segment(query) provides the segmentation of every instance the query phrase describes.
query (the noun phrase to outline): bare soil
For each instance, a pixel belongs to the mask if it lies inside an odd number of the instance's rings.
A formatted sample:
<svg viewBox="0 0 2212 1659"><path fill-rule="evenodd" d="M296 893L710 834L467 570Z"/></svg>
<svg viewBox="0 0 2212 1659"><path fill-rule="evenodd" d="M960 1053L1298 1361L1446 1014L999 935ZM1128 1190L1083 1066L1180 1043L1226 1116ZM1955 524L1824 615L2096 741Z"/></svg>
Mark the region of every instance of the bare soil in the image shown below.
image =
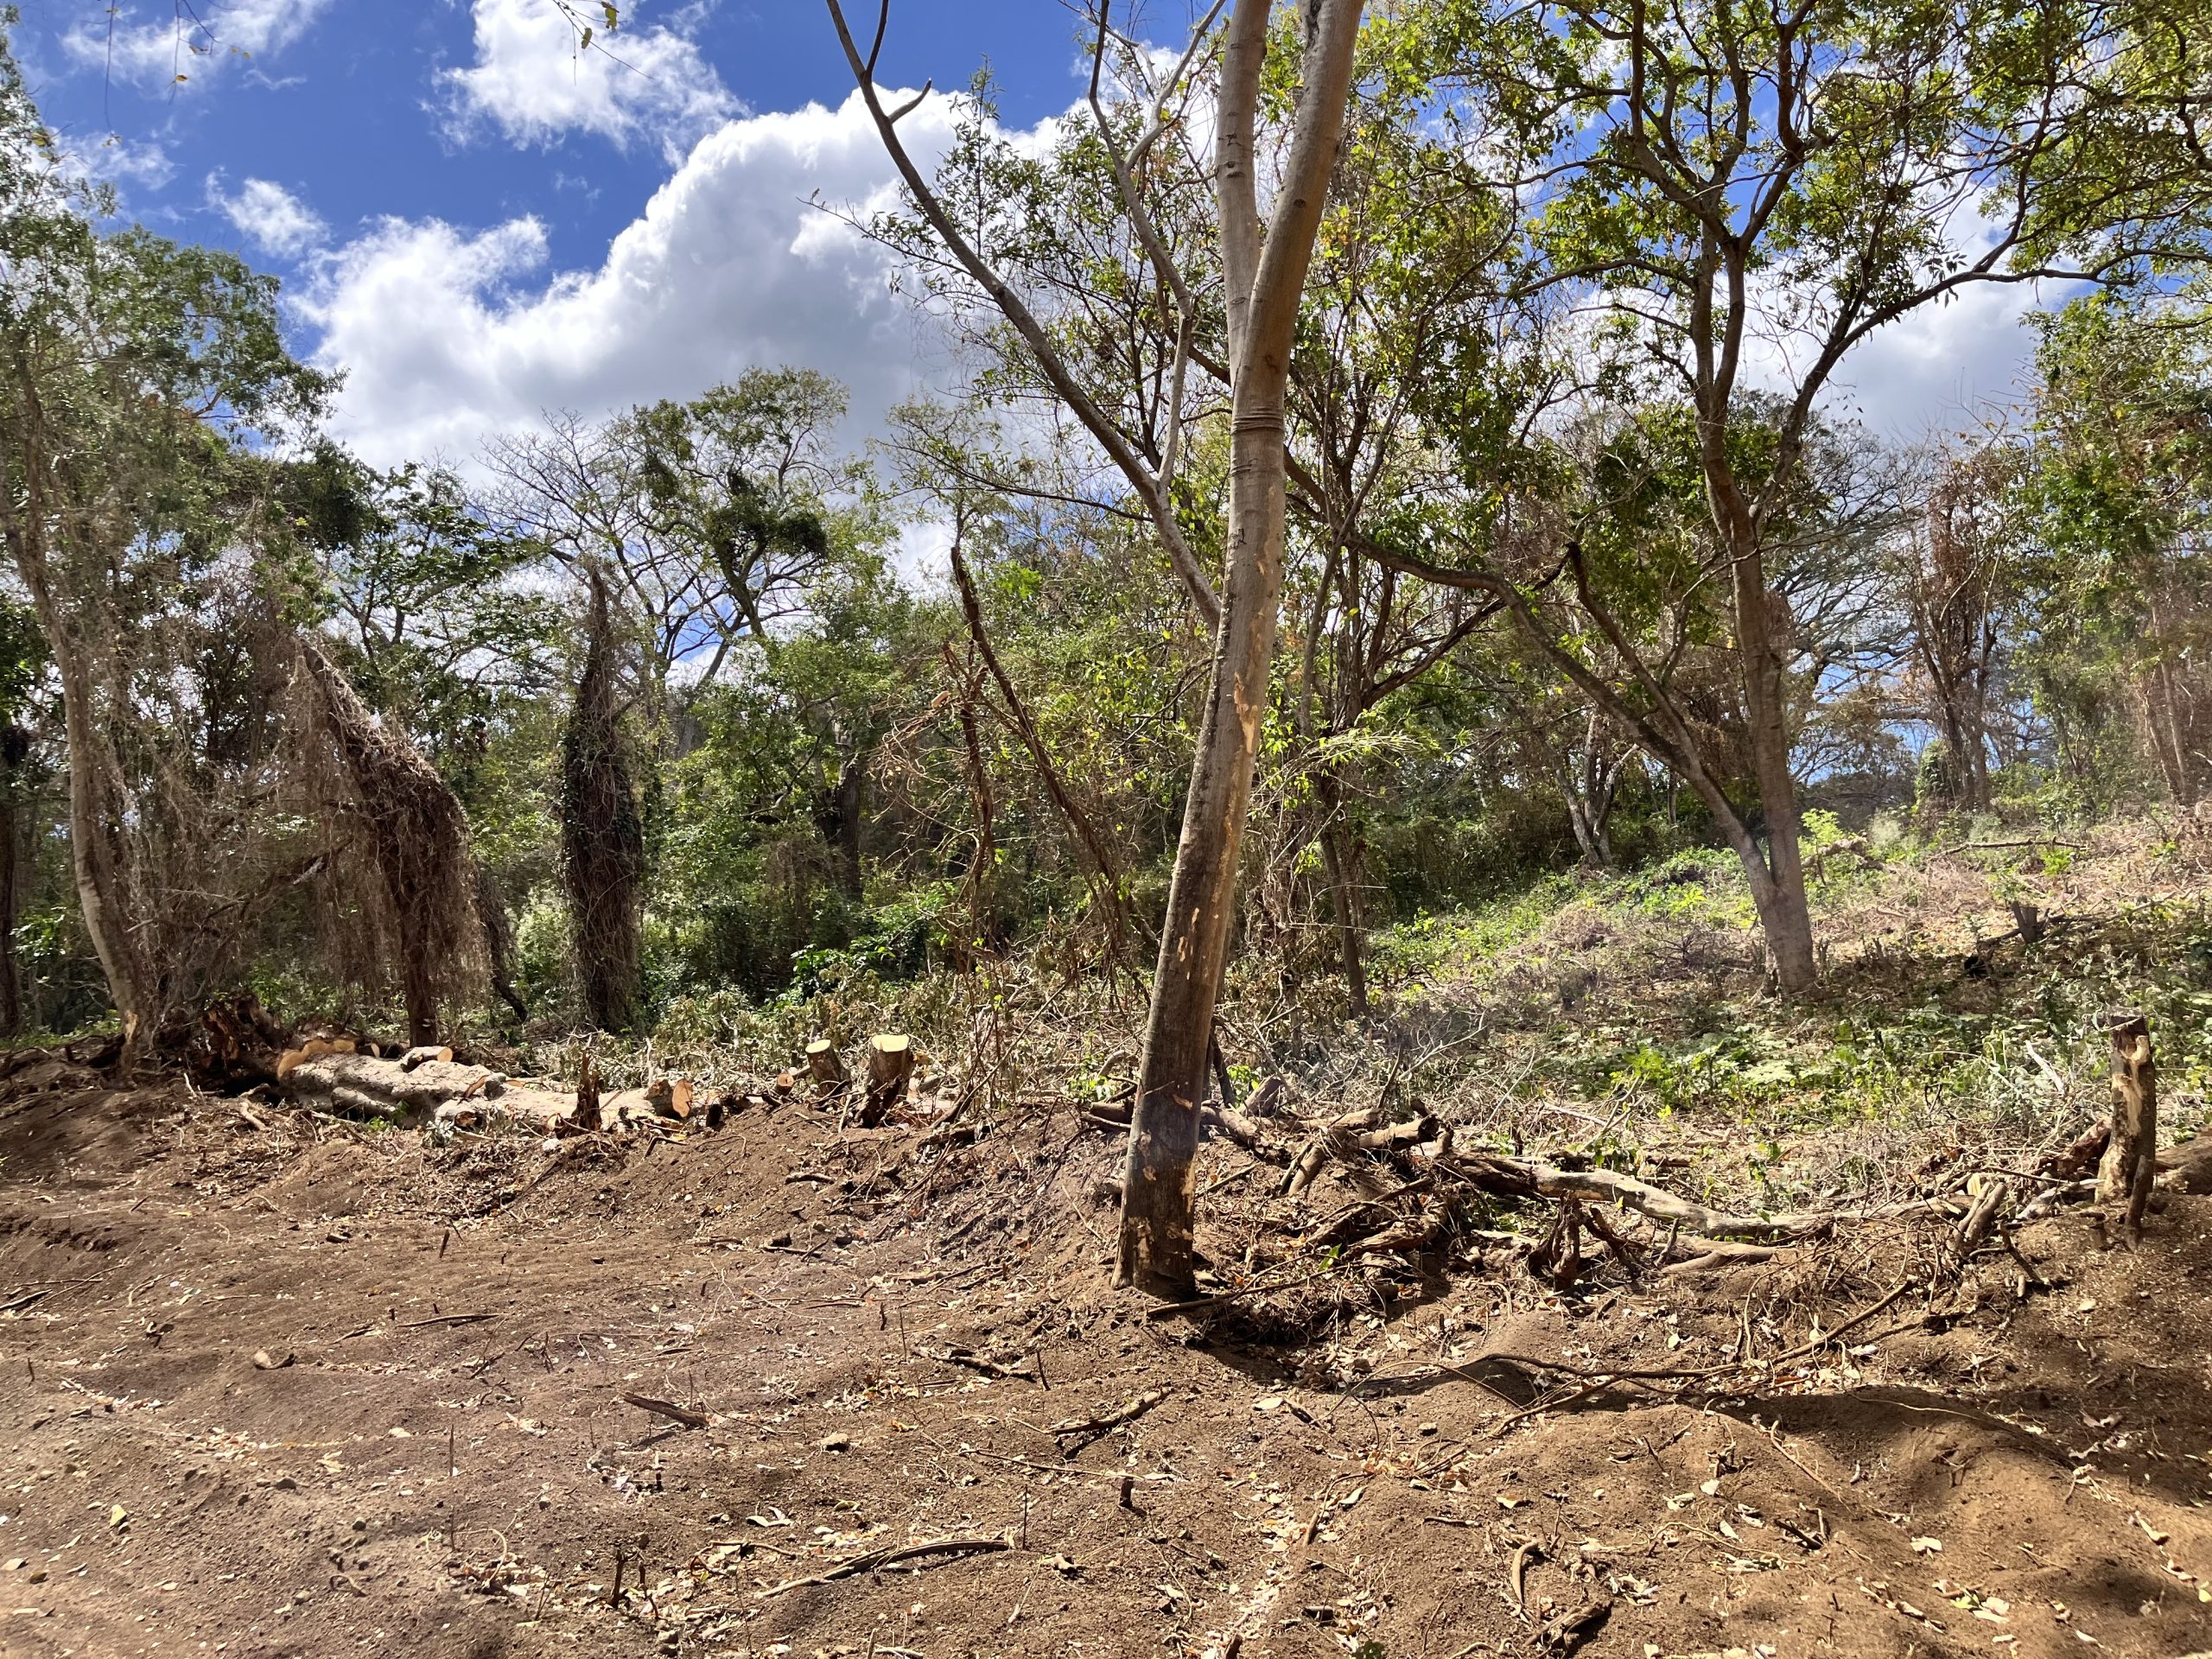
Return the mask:
<svg viewBox="0 0 2212 1659"><path fill-rule="evenodd" d="M973 1147L921 1148L915 1128L857 1133L797 1102L669 1141L462 1139L353 1128L159 1086L120 1091L57 1059L0 1084L0 1650L15 1655L834 1655L1592 1656L2183 1655L2212 1649L2211 1200L2175 1197L2136 1249L2094 1250L2079 1217L2039 1223L1940 1286L1929 1236L1892 1228L1720 1273L1594 1276L1562 1295L1499 1248L1452 1263L1380 1262L1271 1305L1240 1300L1166 1319L1104 1282L1115 1142L1060 1113L1008 1122ZM1235 1252L1233 1195L1273 1185L1233 1147L1212 1147L1201 1179L1227 1179L1206 1249ZM1597 1371L1669 1374L1554 1393L1539 1414L1520 1355ZM948 1539L962 1547L830 1576L879 1552Z"/></svg>

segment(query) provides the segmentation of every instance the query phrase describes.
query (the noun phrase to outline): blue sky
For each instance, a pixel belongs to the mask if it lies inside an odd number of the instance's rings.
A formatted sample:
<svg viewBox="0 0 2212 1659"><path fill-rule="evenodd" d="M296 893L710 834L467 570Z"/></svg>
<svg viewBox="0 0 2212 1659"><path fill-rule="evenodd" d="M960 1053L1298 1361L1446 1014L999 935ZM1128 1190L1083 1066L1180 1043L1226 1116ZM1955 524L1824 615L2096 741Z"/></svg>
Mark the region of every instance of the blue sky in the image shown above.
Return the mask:
<svg viewBox="0 0 2212 1659"><path fill-rule="evenodd" d="M579 54L560 0L118 0L111 19L105 0L25 0L17 46L45 113L90 168L115 178L129 213L174 236L232 245L284 277L296 349L347 376L333 425L373 461L467 461L486 437L531 425L548 410L598 416L641 400L694 395L754 364L798 363L836 373L853 388L856 439L892 404L946 373L931 332L894 296L879 251L805 202L810 194L864 207L891 203L891 169L851 91L823 0L628 0L607 53ZM890 83L960 87L988 60L996 74L1004 122L1025 129L1065 111L1081 94L1076 14L1061 0L895 0L882 75ZM1994 289L1914 318L1855 353L1840 403L1906 438L2009 386L2021 355L2024 292ZM1191 0L1145 0L1144 27L1159 40L1185 39ZM945 135L950 112L936 100L909 119L908 141L925 154Z"/></svg>
<svg viewBox="0 0 2212 1659"><path fill-rule="evenodd" d="M374 459L463 458L480 437L561 407L591 415L650 397L692 394L754 362L808 362L852 381L860 428L919 383L931 353L893 301L877 256L804 202L811 190L843 203L885 200L890 168L849 98L851 83L822 0L628 0L621 29L582 57L555 0L190 0L206 30L179 23L179 0L120 0L111 40L105 0L28 0L16 42L44 113L89 168L115 179L128 213L175 236L235 247L284 277L297 347L350 374L336 425ZM1002 118L1021 127L1061 111L1080 93L1075 16L1056 0L895 0L881 77L893 85L961 86L987 61L1001 83ZM944 130L942 110L913 119L921 148Z"/></svg>
<svg viewBox="0 0 2212 1659"><path fill-rule="evenodd" d="M113 135L130 156L156 146L176 170L168 188L131 188L131 206L197 239L238 242L236 230L204 204L207 175L266 176L288 186L330 225L342 228L385 213L481 225L532 212L547 222L556 264L594 259L668 172L661 141L648 124L622 141L586 128L532 135L519 144L487 124L461 124L447 74L478 61L472 5L444 0L191 0L217 43L209 54L190 49L210 37L178 23L175 0L122 0L116 21L121 61L110 56L106 0L29 0L21 43L47 118L78 144L90 149ZM987 60L1004 84L1006 117L1021 125L1062 109L1077 92L1073 16L1056 0L897 0L882 73L893 82L962 85ZM765 111L843 101L851 83L822 0L727 0L710 8L627 0L628 28L638 35L672 32L690 41L740 111ZM565 52L520 67L557 83L583 69L619 81L652 75L563 60ZM620 32L605 41L617 59L631 55ZM553 18L555 0L527 0L527 8ZM172 81L169 65L181 63L188 81Z"/></svg>

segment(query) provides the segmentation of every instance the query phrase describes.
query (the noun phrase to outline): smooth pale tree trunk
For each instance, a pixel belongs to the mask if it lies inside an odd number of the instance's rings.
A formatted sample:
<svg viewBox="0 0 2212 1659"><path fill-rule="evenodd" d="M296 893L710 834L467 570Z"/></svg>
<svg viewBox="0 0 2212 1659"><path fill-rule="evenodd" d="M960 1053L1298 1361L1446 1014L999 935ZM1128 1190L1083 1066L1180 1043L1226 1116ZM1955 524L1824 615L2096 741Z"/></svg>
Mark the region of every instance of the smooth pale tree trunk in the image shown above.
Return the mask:
<svg viewBox="0 0 2212 1659"><path fill-rule="evenodd" d="M22 976L15 944L23 890L26 859L23 804L27 765L31 751L31 734L23 727L11 725L0 731L0 1035L13 1037L21 1032L24 1020Z"/></svg>
<svg viewBox="0 0 2212 1659"><path fill-rule="evenodd" d="M118 840L124 830L116 802L118 764L98 722L96 677L89 652L56 592L43 529L49 517L35 482L44 458L30 452L24 456L24 472L33 481L22 512L5 513L6 539L55 663L61 686L68 766L68 794L73 873L84 925L106 980L124 1039L118 1073L127 1077L151 1037L160 1000L158 977L131 934L125 866Z"/></svg>
<svg viewBox="0 0 2212 1659"><path fill-rule="evenodd" d="M1818 967L1800 844L1802 821L1791 765L1785 678L1788 617L1785 604L1766 584L1759 531L1730 474L1708 454L1707 474L1714 511L1730 545L1733 607L1745 700L1747 732L1767 843L1764 859L1748 836L1736 849L1744 857L1776 984L1787 994L1808 990L1817 982ZM1704 434L1708 452L1720 444L1716 432Z"/></svg>
<svg viewBox="0 0 2212 1659"><path fill-rule="evenodd" d="M1256 205L1254 146L1270 0L1236 0L1228 27L1217 124L1216 157L1231 370L1230 464L1224 583L1212 666L1165 918L1125 1169L1117 1281L1170 1297L1187 1296L1193 1287L1195 1160L1209 1042L1233 920L1238 857L1266 709L1282 584L1286 510L1285 410L1291 347L1302 290L1345 116L1362 0L1319 0L1308 8L1303 78L1287 162L1264 238Z"/></svg>

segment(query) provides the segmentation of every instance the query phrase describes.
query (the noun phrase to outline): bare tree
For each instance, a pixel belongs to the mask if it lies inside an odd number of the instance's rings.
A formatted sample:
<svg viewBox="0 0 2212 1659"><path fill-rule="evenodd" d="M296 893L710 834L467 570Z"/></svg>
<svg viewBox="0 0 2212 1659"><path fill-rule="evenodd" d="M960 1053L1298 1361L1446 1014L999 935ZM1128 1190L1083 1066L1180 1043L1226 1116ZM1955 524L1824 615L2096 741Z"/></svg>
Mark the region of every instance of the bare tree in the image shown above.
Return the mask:
<svg viewBox="0 0 2212 1659"><path fill-rule="evenodd" d="M1936 455L1924 499L1891 548L1899 590L1909 616L1913 665L1929 716L1942 735L1951 771L1955 804L1971 810L1990 805L1990 709L2001 660L2000 585L2005 555L2000 522L2005 453L1995 447L1967 453Z"/></svg>

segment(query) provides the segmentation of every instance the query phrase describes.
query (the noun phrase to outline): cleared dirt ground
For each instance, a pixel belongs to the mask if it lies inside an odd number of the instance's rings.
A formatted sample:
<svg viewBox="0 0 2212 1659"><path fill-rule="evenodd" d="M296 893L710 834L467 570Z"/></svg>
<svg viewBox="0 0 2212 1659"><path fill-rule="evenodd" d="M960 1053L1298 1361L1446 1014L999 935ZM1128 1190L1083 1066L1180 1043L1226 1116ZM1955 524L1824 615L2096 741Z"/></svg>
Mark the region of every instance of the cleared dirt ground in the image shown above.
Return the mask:
<svg viewBox="0 0 2212 1659"><path fill-rule="evenodd" d="M1046 1112L967 1147L924 1151L912 1128L858 1135L796 1102L667 1141L478 1140L438 1148L412 1131L363 1132L162 1087L119 1093L58 1060L0 1083L0 1650L15 1655L1696 1655L2187 1654L2211 1648L2212 1200L2175 1198L2138 1250L2092 1251L2079 1218L2039 1223L1937 1292L1922 1287L1929 1241L1898 1229L1731 1271L1543 1289L1504 1250L1368 1274L1328 1319L1261 1319L1238 1304L1164 1320L1103 1283L1114 1141ZM1669 1376L1618 1383L1517 1423L1529 1384L1510 1356ZM831 1575L880 1551L950 1539L962 1548ZM1202 1179L1243 1180L1244 1154L1213 1147ZM672 1403L695 1427L624 1398Z"/></svg>

